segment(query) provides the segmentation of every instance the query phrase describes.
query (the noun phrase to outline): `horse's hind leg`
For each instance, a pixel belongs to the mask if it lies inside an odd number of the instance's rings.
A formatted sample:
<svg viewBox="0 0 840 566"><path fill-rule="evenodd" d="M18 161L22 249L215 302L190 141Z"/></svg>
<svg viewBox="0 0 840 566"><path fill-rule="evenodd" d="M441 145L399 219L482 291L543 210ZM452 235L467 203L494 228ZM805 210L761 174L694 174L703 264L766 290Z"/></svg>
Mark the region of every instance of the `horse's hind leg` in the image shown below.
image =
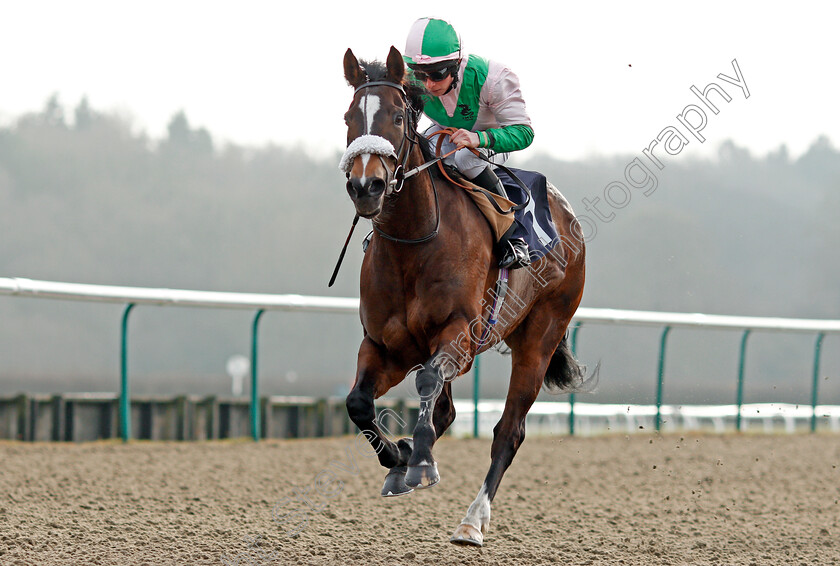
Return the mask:
<svg viewBox="0 0 840 566"><path fill-rule="evenodd" d="M552 354L559 343L566 326L555 323L549 323L553 331L534 337L533 341L523 339L513 346L512 375L502 417L494 429L494 438L491 450L491 464L482 486L476 498L470 506L466 515L451 537L450 542L467 545L481 546L490 521L491 503L496 493L504 473L511 463L525 436L525 420L527 413L538 395Z"/></svg>
<svg viewBox="0 0 840 566"><path fill-rule="evenodd" d="M465 516L451 538L450 542L467 545L482 546L484 536L490 523L491 505L504 473L511 463L525 436L525 416L538 395L542 377L537 369L529 368L525 370L520 366L514 365L513 373L514 379L519 382L515 388L512 380L502 417L494 429L494 438L491 450L491 464L482 486L476 498L470 506ZM545 366L540 368L544 372Z"/></svg>

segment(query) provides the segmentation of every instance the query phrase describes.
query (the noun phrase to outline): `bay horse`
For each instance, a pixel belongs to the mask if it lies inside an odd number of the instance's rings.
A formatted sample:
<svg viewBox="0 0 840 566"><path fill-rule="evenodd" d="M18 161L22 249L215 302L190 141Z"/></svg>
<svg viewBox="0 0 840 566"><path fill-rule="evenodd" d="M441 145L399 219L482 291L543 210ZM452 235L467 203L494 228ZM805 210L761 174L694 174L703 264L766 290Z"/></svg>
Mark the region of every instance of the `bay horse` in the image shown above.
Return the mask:
<svg viewBox="0 0 840 566"><path fill-rule="evenodd" d="M471 368L474 357L503 339L512 352L512 370L504 411L494 430L489 471L475 499L451 538L454 543L481 546L490 521L490 506L501 480L525 437L525 417L543 385L552 390L572 391L583 383L585 368L576 361L567 343L567 327L582 298L585 275L584 239L568 201L549 183L550 212L560 237L552 251L525 269L511 271L507 293L509 307L493 329L494 341L481 340L489 327L487 320L498 275L490 226L466 191L456 187L433 167L416 172L431 156L416 128L422 105L422 87L407 79L403 57L393 46L385 62L359 62L349 48L343 60L345 78L355 93L346 116L348 149L340 166L347 175L347 189L358 216L371 219L374 230L361 267L360 316L364 334L358 353L356 379L345 403L350 417L368 439L382 465L389 470L381 495L400 495L436 484L440 478L431 448L455 419L451 381ZM384 435L373 402L410 375L414 374L421 407L412 438L393 442Z"/></svg>

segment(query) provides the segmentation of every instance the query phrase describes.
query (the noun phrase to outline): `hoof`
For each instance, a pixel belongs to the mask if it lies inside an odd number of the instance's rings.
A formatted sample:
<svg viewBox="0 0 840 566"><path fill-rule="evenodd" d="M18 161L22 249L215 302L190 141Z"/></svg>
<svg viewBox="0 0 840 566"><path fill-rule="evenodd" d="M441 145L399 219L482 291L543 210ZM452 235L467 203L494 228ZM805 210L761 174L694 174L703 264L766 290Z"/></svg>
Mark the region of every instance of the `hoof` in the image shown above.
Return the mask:
<svg viewBox="0 0 840 566"><path fill-rule="evenodd" d="M483 546L483 534L472 525L465 523L461 523L456 529L450 540L451 543L468 546L475 546L479 547Z"/></svg>
<svg viewBox="0 0 840 566"><path fill-rule="evenodd" d="M406 470L406 466L400 466L391 469L387 475L382 489L381 494L384 497L394 497L411 493L413 489L407 486L405 482Z"/></svg>
<svg viewBox="0 0 840 566"><path fill-rule="evenodd" d="M405 483L408 487L421 489L431 487L440 482L440 477L437 468L437 464L433 462L432 464L426 464L415 466L409 466L405 478Z"/></svg>

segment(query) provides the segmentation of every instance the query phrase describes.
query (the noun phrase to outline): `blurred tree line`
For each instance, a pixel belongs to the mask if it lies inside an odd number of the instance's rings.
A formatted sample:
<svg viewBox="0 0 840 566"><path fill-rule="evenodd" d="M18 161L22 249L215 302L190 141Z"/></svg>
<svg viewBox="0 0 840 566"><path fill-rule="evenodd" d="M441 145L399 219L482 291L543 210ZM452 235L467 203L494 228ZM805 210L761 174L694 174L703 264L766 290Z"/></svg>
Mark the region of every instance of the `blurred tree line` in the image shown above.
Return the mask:
<svg viewBox="0 0 840 566"><path fill-rule="evenodd" d="M325 287L353 215L336 155L325 160L288 146L245 147L218 143L206 129L192 126L183 111L173 115L166 138L156 141L133 129L130 118L93 109L84 98L68 117L55 96L42 109L0 129L0 276L104 284L250 292L357 296L361 237L356 234L335 288ZM840 262L837 211L840 207L840 152L821 136L804 155L792 160L784 146L765 156L755 156L730 141L721 146L714 161L680 156L665 161L654 194L635 197L589 241L585 306L768 316L840 318ZM118 307L0 298L0 395L22 391L115 390ZM230 389L222 368L227 355L247 351L248 314L159 309L133 316L135 390L151 392L223 392ZM265 393L339 395L351 383L361 328L355 317L274 314L263 333ZM658 331L591 327L581 332L581 358L604 361L603 385L592 400L646 402L652 395ZM730 402L733 390L737 335L686 330L669 351L668 393L685 402ZM746 394L768 400L808 397L812 337L785 337L783 341L755 337ZM511 164L544 172L582 214L582 198L598 196L609 182L620 179L634 155L566 162L525 152ZM502 397L506 386L506 359L493 355L482 396ZM829 337L824 345L824 374L838 376L840 341ZM829 379L822 390L840 402L840 388Z"/></svg>

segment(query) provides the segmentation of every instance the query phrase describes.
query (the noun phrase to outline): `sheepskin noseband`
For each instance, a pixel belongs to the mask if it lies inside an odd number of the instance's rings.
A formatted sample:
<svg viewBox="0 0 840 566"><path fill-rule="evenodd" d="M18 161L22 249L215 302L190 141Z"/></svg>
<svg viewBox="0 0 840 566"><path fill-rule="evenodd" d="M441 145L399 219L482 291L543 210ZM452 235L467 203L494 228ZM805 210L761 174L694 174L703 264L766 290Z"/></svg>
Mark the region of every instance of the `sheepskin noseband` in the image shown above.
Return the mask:
<svg viewBox="0 0 840 566"><path fill-rule="evenodd" d="M349 174L352 167L352 163L355 157L365 154L372 154L390 157L397 159L396 152L393 145L386 139L377 135L366 134L357 138L350 143L340 161L339 168L342 172Z"/></svg>

